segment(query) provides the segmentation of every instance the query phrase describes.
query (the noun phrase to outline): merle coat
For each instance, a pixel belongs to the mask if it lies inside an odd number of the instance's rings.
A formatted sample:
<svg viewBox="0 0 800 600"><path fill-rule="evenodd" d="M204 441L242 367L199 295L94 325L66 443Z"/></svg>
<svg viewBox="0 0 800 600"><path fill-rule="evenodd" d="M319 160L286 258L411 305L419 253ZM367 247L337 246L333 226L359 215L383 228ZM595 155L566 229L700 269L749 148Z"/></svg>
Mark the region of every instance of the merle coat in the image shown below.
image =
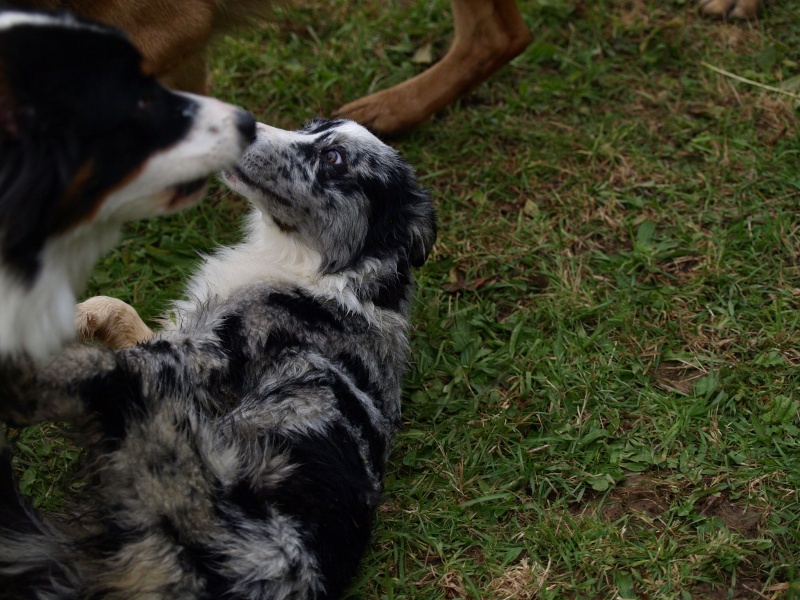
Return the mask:
<svg viewBox="0 0 800 600"><path fill-rule="evenodd" d="M81 496L87 509L76 535L41 519L13 491L7 455L1 471L0 578L3 588L40 598L337 598L356 572L380 497L391 441L400 424L401 381L408 361L408 314L412 291L411 268L425 262L437 232L429 195L417 185L413 171L397 153L355 123L317 120L296 133L259 125L256 141L224 179L254 204L243 243L208 256L188 287L186 299L174 303L167 327L146 343L116 352L96 346L71 346L44 369L21 369L6 388L6 418L20 424L55 418L93 421L103 435L92 451L94 476Z"/></svg>

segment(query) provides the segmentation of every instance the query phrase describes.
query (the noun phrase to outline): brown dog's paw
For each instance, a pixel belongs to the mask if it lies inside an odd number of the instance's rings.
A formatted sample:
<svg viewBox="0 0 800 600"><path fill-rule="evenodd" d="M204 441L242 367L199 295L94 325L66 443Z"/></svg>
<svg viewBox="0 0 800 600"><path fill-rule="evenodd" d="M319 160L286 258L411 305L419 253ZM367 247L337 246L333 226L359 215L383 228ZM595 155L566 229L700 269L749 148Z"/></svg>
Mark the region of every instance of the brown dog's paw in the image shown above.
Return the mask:
<svg viewBox="0 0 800 600"><path fill-rule="evenodd" d="M426 120L439 110L472 90L524 50L532 38L514 0L454 0L452 4L455 27L454 39L446 55L438 62L422 73L398 85L347 104L338 110L335 115L349 118L379 133L390 135L411 129Z"/></svg>
<svg viewBox="0 0 800 600"><path fill-rule="evenodd" d="M699 4L701 13L707 16L716 17L726 19L756 19L759 8L759 0L701 0Z"/></svg>
<svg viewBox="0 0 800 600"><path fill-rule="evenodd" d="M76 306L76 326L79 338L83 341L96 341L112 349L126 348L147 340L152 337L153 333L141 319L135 309L121 300L105 296L95 296Z"/></svg>
<svg viewBox="0 0 800 600"><path fill-rule="evenodd" d="M432 115L433 110L426 110L424 106L418 106L420 102L417 89L410 89L408 81L391 88L377 92L344 105L334 113L334 117L343 117L357 122L375 132L389 136L398 134L416 127Z"/></svg>

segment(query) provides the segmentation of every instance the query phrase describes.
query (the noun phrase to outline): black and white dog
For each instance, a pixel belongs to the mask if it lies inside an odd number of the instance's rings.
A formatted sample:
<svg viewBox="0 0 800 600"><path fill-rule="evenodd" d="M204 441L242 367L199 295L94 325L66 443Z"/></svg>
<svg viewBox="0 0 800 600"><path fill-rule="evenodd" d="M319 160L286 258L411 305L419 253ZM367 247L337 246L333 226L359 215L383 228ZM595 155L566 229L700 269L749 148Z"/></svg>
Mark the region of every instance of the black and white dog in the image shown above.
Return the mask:
<svg viewBox="0 0 800 600"><path fill-rule="evenodd" d="M259 125L256 139L237 166L225 173L226 182L252 202L245 241L208 257L189 285L186 299L174 304L170 325L145 343L115 352L99 346L72 345L43 369L28 373L13 391L22 398L10 420L23 424L45 419L93 418L103 434L92 463L95 475L82 494L82 534L67 533L41 520L13 493L7 466L0 485L0 584L38 598L163 598L323 599L339 596L357 569L380 497L390 443L400 423L401 380L408 360L408 313L412 290L411 268L423 265L436 236L435 211L409 165L365 129L352 122L319 120L294 133Z"/></svg>
<svg viewBox="0 0 800 600"><path fill-rule="evenodd" d="M235 164L252 138L256 121L247 113L217 100L168 91L157 83L138 52L118 30L61 14L0 9L0 304L0 358L13 361L22 356L41 359L75 336L75 298L98 257L114 244L123 221L168 213L199 199L207 175Z"/></svg>

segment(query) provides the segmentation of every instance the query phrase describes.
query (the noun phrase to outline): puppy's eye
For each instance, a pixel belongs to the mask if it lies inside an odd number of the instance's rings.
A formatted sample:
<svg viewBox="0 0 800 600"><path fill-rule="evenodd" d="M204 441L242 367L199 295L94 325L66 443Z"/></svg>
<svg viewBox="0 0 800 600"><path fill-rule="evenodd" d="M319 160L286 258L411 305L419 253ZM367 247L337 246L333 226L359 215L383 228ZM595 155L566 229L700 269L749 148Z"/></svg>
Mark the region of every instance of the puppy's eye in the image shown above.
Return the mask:
<svg viewBox="0 0 800 600"><path fill-rule="evenodd" d="M329 163L338 165L343 163L343 159L341 154L338 150L334 149L327 149L322 152L323 159Z"/></svg>

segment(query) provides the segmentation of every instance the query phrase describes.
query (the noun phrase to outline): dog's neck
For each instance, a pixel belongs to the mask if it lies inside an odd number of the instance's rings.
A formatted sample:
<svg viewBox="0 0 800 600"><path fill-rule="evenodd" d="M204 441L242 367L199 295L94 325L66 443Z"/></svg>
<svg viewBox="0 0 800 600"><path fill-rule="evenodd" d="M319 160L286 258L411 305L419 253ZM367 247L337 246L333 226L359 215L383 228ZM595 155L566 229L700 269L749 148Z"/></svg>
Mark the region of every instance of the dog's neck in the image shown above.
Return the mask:
<svg viewBox="0 0 800 600"><path fill-rule="evenodd" d="M320 275L322 256L309 247L299 243L291 234L284 231L268 216L253 208L248 216L245 231L245 239L240 244L223 247L206 258L185 289L188 300L176 302L172 309L190 319L190 313L200 307L224 302L245 286L261 283L291 286L309 290L316 294L330 295L355 310L358 306L358 299L347 286L348 278L337 275Z"/></svg>
<svg viewBox="0 0 800 600"><path fill-rule="evenodd" d="M92 268L100 256L114 246L119 236L119 225L94 225L90 228L86 226L80 226L47 242L39 255L40 266L31 282L26 282L15 273L5 268L0 268L0 297L3 305L0 311L0 356L13 358L24 354L36 360L42 360L56 352L66 343L75 338L75 306L77 294L81 292Z"/></svg>
<svg viewBox="0 0 800 600"><path fill-rule="evenodd" d="M351 311L364 313L368 319L375 318L373 306L362 297L367 281L377 278L380 265L365 264L358 272L327 274L322 273L323 257L316 251L301 243L289 232L284 231L271 217L253 208L247 219L244 241L237 245L222 248L206 258L186 288L186 299L175 303L172 309L179 321L190 317L194 311L210 305L224 302L245 286L263 283L301 288L318 297L331 298Z"/></svg>

